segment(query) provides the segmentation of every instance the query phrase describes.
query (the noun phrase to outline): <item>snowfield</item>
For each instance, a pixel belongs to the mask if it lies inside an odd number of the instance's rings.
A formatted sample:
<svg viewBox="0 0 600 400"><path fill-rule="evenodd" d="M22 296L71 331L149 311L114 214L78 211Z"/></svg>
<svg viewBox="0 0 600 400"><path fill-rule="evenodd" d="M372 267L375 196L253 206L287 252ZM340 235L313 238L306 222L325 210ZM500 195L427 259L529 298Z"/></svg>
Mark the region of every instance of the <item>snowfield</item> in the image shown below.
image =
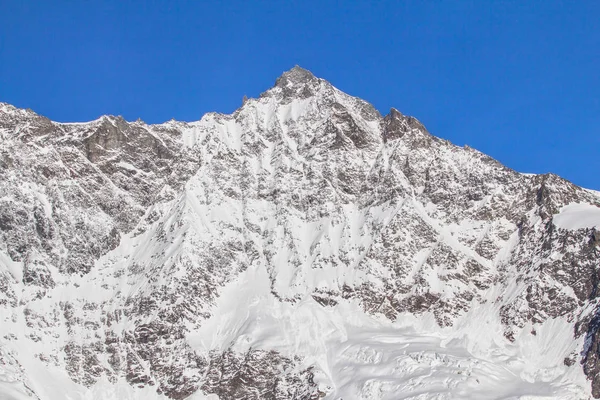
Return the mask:
<svg viewBox="0 0 600 400"><path fill-rule="evenodd" d="M558 227L564 229L576 230L590 228L600 228L600 207L594 205L573 203L565 206L561 209L559 214L556 214L553 218L553 223Z"/></svg>
<svg viewBox="0 0 600 400"><path fill-rule="evenodd" d="M535 335L532 327L526 327L514 346L503 340L501 322L491 316L498 314L493 306L474 309L466 315L451 329L440 329L432 316L403 315L392 324L384 318L377 319L366 315L357 304L345 304L324 308L310 297L294 305L279 302L270 295L267 276L257 271L248 271L225 288L213 312L220 317L211 319L200 329L189 334L188 341L201 352L232 347L242 353L253 347L274 350L292 356L300 351L305 355L304 366L317 368L315 380L324 392L329 393L325 398L341 399L565 399L586 398L586 392L572 380L583 386L586 378L579 373L574 374L564 365L556 364L556 360L565 358L582 343L572 342L571 325L560 320L549 320L535 328Z"/></svg>

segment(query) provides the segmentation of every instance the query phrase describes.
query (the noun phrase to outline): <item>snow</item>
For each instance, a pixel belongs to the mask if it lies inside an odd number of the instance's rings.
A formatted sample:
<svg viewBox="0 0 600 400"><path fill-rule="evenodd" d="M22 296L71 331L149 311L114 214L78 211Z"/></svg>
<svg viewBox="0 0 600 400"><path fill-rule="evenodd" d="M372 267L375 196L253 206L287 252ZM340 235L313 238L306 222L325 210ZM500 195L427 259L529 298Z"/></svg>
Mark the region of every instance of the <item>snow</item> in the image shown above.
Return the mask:
<svg viewBox="0 0 600 400"><path fill-rule="evenodd" d="M531 334L532 326L525 326L516 345L502 339L502 326L492 305L483 305L459 320L455 329L439 328L430 314L419 317L407 314L394 323L367 315L355 303L346 303L331 307L322 307L309 296L295 304L280 302L271 295L266 270L252 269L241 274L238 279L227 286L212 311L218 317L210 318L201 328L188 333L188 342L200 353L231 348L243 352L251 348L274 350L292 356L300 351L304 356L303 367L315 367L315 380L326 394L326 399L496 399L561 399L584 398L586 393L568 379L584 384L584 379L573 377L568 367L556 364L556 359L563 359L580 344L572 340L572 325L563 320L550 320L535 326L536 335Z"/></svg>
<svg viewBox="0 0 600 400"><path fill-rule="evenodd" d="M4 375L0 369L0 398L4 400L31 400L32 398L27 393L24 389L22 383L18 381L4 381L2 375Z"/></svg>
<svg viewBox="0 0 600 400"><path fill-rule="evenodd" d="M553 223L559 228L573 230L600 227L600 207L594 205L583 203L572 203L561 208L559 213L553 216Z"/></svg>
<svg viewBox="0 0 600 400"><path fill-rule="evenodd" d="M0 308L0 348L14 351L23 370L0 366L0 398L26 399L28 386L44 400L64 399L85 400L118 398L163 400L154 387L138 388L121 379L112 384L104 376L89 389L71 381L60 359L55 367L38 359L41 354L65 355L61 350L68 341L86 344L104 340L109 327L89 330L77 322L67 328L58 304L71 301L77 321L100 321L106 312L127 310L122 303L139 295L150 297L160 289L174 291L173 303L189 302L198 313L186 321L187 343L203 356L230 349L243 353L251 349L272 350L301 363L300 368L314 367L315 380L328 399L585 399L590 387L579 364L569 368L561 361L581 351L583 338L573 339L575 318L547 318L543 323L514 325L514 343L505 338L506 325L500 317L500 308L517 302L530 280L558 288L570 298L576 298L574 291L551 277L526 276L509 262L521 240L517 226L504 217L488 219L477 214L497 198L517 208L519 199L504 185L484 189L482 197L448 206L428 199L423 182L412 183L421 168L441 158L445 162L431 165L432 180L444 168L440 185L450 196L472 181L451 178L468 174L494 185L490 166L473 161L472 155L447 144L422 148L401 143L376 144L362 152L352 148L347 158L331 151L323 130L332 113L328 96L348 110L355 125L372 138L381 138L381 120L361 118L362 102L334 89L323 95L285 102L270 96L250 100L232 116L210 113L197 122L186 124L167 122L163 127L180 130L180 147L199 156L199 165L181 189L165 188L157 197L167 199L151 205L134 231L122 236L118 247L99 258L89 274L62 276L53 265L48 267L57 283L40 301L24 301L15 308ZM369 192L359 199L342 200L335 172L357 166L385 181L387 173L398 194L386 198ZM448 301L451 326L441 327L434 313L400 313L393 322L377 312L385 302L428 291L441 295L439 303ZM561 229L578 229L600 226L600 207L576 203L562 208L553 221ZM23 284L23 262L13 262L2 248L0 252L0 277L9 275L19 300L32 291ZM316 207L293 207L284 195L308 196L315 181L306 180L308 170L326 181ZM212 299L177 293L176 280L198 275L216 294ZM375 311L366 312L359 296L346 298L340 292L346 285L357 292L363 284L373 285L373 295L383 299ZM25 182L19 186L42 206L47 219L53 218L53 205L44 194L44 187ZM132 332L140 321L127 313L109 326L116 336ZM462 276L466 261L476 261L491 286L477 289L472 282L481 276ZM28 327L22 308L42 316L59 315L57 324ZM91 219L98 229L112 225L105 215L67 210L70 218ZM275 201L256 194L262 181L284 194ZM123 159L115 165L136 173L136 179L152 176ZM321 291L334 293L332 305L323 306L314 299ZM408 294L383 291L399 282L409 287ZM397 166L409 161L416 172L410 178ZM462 303L451 303L461 290L474 294ZM486 255L476 246L488 239L494 254ZM88 126L73 124L74 137L82 137ZM542 224L534 209L528 211L532 227ZM221 258L209 259L213 248L229 253ZM142 323L160 320L155 311L143 318ZM217 399L197 391L191 400ZM214 267L204 275L202 260L208 259ZM162 141L159 125L150 127L152 135ZM102 310L83 309L89 303L101 304ZM33 249L27 262L36 261L38 249ZM241 252L226 244L239 240ZM31 341L32 332L42 336L40 341ZM539 265L544 260L532 257L531 264ZM432 261L439 248L444 256ZM106 367L106 353L98 353ZM390 240L381 246L382 235ZM223 194L229 188L237 195Z"/></svg>
<svg viewBox="0 0 600 400"><path fill-rule="evenodd" d="M5 252L0 250L0 272L3 270L7 270L13 278L15 282L21 282L23 275L23 267L22 263L18 262L14 262Z"/></svg>
<svg viewBox="0 0 600 400"><path fill-rule="evenodd" d="M139 173L143 175L145 175L145 172L142 171L131 164L124 161L120 161L115 164L117 167L125 169L135 173Z"/></svg>

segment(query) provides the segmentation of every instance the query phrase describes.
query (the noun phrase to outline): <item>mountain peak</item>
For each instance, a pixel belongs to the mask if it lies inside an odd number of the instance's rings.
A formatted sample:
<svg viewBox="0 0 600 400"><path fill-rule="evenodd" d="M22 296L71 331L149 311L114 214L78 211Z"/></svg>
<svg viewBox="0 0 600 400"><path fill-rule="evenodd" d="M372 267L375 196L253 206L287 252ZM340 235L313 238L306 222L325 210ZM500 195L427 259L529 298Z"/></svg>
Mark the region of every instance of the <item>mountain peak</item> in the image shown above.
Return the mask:
<svg viewBox="0 0 600 400"><path fill-rule="evenodd" d="M288 87L298 85L302 85L318 79L309 71L297 65L296 64L293 68L283 73L276 81L275 86L280 87Z"/></svg>
<svg viewBox="0 0 600 400"><path fill-rule="evenodd" d="M316 94L320 89L320 87L325 81L316 77L309 71L297 65L291 69L283 73L276 81L274 87L260 96L275 96L280 97L284 100L289 100L293 98L307 98Z"/></svg>

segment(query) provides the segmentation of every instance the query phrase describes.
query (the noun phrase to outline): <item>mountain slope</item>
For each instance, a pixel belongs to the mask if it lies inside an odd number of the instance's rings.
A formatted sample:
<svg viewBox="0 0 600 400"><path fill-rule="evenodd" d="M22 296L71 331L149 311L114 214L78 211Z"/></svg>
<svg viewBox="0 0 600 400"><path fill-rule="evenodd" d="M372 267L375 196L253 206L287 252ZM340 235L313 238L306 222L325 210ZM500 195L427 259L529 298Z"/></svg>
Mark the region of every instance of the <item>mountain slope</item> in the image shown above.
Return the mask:
<svg viewBox="0 0 600 400"><path fill-rule="evenodd" d="M473 399L490 398L584 398L600 395L597 298L600 195L552 175L523 175L470 148L461 148L429 134L420 122L393 109L383 117L367 102L346 94L297 66L279 77L274 87L229 115L210 113L197 122L149 125L112 116L81 124L58 124L27 110L1 104L0 213L0 394L17 398L127 398L269 398L278 399L341 398Z"/></svg>

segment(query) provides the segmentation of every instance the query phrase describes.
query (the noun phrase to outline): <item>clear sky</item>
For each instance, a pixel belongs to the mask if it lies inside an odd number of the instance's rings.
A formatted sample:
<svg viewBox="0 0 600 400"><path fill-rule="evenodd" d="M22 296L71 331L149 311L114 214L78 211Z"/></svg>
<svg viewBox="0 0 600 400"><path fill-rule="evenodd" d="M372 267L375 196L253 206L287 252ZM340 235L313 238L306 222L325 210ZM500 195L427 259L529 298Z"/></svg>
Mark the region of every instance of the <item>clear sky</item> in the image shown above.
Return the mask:
<svg viewBox="0 0 600 400"><path fill-rule="evenodd" d="M326 79L340 89L369 101L385 115L391 106L422 121L432 133L460 145L467 144L494 157L510 167L523 172L554 172L582 186L600 189L600 1L490 1L224 1L22 1L0 0L0 100L31 109L56 121L86 121L107 113L154 123L170 119L197 120L207 111L231 112L239 106L244 94L254 98L273 85L278 75L297 64Z"/></svg>

